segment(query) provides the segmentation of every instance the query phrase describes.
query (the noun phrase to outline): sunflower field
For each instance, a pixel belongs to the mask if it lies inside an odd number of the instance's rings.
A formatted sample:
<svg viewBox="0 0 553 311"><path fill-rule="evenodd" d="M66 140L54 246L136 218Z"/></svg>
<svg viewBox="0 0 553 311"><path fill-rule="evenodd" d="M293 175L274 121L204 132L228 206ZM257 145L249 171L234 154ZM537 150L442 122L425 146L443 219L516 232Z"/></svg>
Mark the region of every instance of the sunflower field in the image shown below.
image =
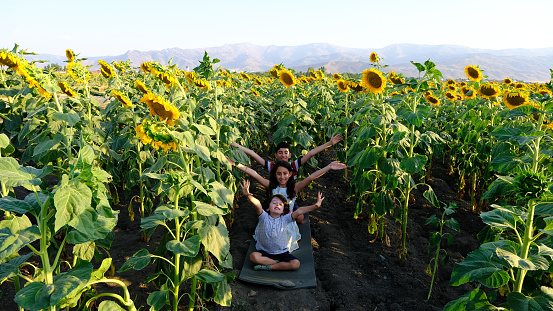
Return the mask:
<svg viewBox="0 0 553 311"><path fill-rule="evenodd" d="M473 212L479 214L486 227L479 235L481 245L453 268L450 285L479 284L476 288L446 305L443 310L550 310L553 306L553 139L552 83L522 83L506 78L502 81L489 81L477 64L465 67L466 80L445 79L432 61L413 63L420 75L413 77L390 71L376 53L371 54L372 67L358 74L329 74L317 69L301 75L281 64L261 73L233 72L221 67L206 53L195 69L186 72L174 64L115 62L98 61L100 72L92 72L73 51L67 50L66 72L38 68L24 58L29 53L18 48L0 50L0 211L0 281L16 288L13 299L21 310L130 310L178 310L181 305L193 310L210 302L231 307L231 287L235 278L228 231L232 221L238 185L244 175L230 166L226 156L239 163L250 163L248 155L229 145L235 141L254 150L287 141L293 154L303 154L338 133L345 137L337 153L338 160L349 165L343 176L350 182L349 199L357 203L352 222L361 216L369 219L368 231L383 243L389 243L386 221L401 223L401 245L398 255L402 262L409 261L407 227L412 189L424 189L424 196L434 208L450 212L449 202L440 202L427 181L433 164L441 160L455 177L458 196L470 195ZM139 222L141 231L136 233L141 240L149 242L155 229L165 232L154 252L143 249L130 256L120 268L113 265L110 250L120 212ZM115 276L120 272L143 269L151 264L157 271L146 279L158 288L148 295L148 306L136 306L126 284ZM112 209L121 201L139 203L138 212ZM110 282L114 292L99 292L95 285ZM435 235L435 245L442 245L442 235ZM307 165L317 167L314 158Z"/></svg>

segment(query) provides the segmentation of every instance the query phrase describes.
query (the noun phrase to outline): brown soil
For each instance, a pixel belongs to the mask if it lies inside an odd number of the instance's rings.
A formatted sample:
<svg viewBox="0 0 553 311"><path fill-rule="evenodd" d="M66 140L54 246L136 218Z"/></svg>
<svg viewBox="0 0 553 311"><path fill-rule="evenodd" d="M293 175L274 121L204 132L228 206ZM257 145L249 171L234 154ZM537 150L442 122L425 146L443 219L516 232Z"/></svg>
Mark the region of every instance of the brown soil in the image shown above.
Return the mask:
<svg viewBox="0 0 553 311"><path fill-rule="evenodd" d="M432 213L440 217L442 211L431 206L421 194L426 190L423 186L413 191L414 200L409 206L408 240L408 257L404 265L399 262L401 227L391 216L386 220L386 232L390 239L390 247L377 239L367 231L368 222L366 218L353 219L355 200L349 198L349 182L344 176L344 171L331 171L314 181L312 187L304 189L298 199L300 205L315 202L317 191L322 191L325 197L322 208L310 213L313 251L317 280L317 288L292 290L281 290L273 287L247 283L237 279L232 285L232 307L221 307L209 302L204 306L210 310L366 310L374 311L442 310L446 303L473 289L472 285L454 287L448 286L453 265L479 246L476 235L484 226L478 215L470 211L467 201L457 200L452 176L448 175L446 169L437 162L433 167L431 179L426 182L432 186L440 201L448 203L455 202L460 208L452 216L460 223L461 233L449 231L454 237L454 243L446 249L451 258L448 264L440 267L431 299L426 303L431 277L425 273L430 257L426 250L429 234L434 229L424 223ZM149 242L140 241L140 219L130 220L127 210L128 201L116 206L120 211L118 224L115 230L115 239L110 252L117 270L131 256L140 249L147 248L152 252L160 240L161 228L157 231ZM252 207L243 196L238 198L238 207L234 213L234 221L229 231L235 273L239 276L257 219ZM146 299L155 288L151 283L145 284L146 278L152 274L153 264L142 270L116 273L115 277L127 283L136 306L148 311ZM14 302L13 283L5 282L0 288L3 294L0 304L0 310L17 310ZM321 168L335 159L334 153L326 151L317 156ZM255 196L262 197L265 191L255 183L252 187ZM117 288L102 286L97 290L117 292ZM133 202L134 212L138 215L137 203ZM253 165L258 172L263 171L262 167Z"/></svg>

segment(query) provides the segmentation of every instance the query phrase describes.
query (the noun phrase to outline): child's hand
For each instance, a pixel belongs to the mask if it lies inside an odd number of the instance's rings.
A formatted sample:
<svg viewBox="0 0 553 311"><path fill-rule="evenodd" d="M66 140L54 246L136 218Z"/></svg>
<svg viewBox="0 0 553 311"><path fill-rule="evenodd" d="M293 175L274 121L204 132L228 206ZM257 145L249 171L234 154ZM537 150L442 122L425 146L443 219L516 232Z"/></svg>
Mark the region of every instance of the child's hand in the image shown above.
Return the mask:
<svg viewBox="0 0 553 311"><path fill-rule="evenodd" d="M342 163L339 161L334 161L329 164L328 167L333 170L339 170L344 169L348 166L346 164Z"/></svg>
<svg viewBox="0 0 553 311"><path fill-rule="evenodd" d="M252 195L249 191L250 181L248 180L244 180L243 182L242 180L241 186L243 194L247 196Z"/></svg>
<svg viewBox="0 0 553 311"><path fill-rule="evenodd" d="M315 204L317 207L318 208L321 206L322 202L324 199L324 197L323 197L321 192L318 192L318 199L316 203Z"/></svg>
<svg viewBox="0 0 553 311"><path fill-rule="evenodd" d="M233 141L230 145L230 146L235 147L239 147L239 144Z"/></svg>
<svg viewBox="0 0 553 311"><path fill-rule="evenodd" d="M343 136L342 134L338 134L336 135L331 137L330 141L332 145L334 145L340 141L341 141Z"/></svg>

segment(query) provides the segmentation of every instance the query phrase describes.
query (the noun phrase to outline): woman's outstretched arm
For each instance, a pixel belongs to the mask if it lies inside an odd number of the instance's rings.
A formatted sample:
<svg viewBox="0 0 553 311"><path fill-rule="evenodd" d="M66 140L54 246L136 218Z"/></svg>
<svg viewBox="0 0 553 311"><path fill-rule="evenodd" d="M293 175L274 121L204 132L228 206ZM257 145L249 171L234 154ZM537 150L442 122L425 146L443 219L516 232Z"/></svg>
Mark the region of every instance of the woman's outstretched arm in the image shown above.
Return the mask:
<svg viewBox="0 0 553 311"><path fill-rule="evenodd" d="M234 166L240 170L251 176L255 179L261 184L268 189L269 185L269 180L264 178L251 168L239 163L237 164L228 157L226 157L231 166Z"/></svg>
<svg viewBox="0 0 553 311"><path fill-rule="evenodd" d="M309 176L302 180L298 182L296 182L295 188L296 194L300 191L312 182L312 181L321 176L330 170L339 170L344 169L348 166L338 161L334 161L329 164L325 167L309 175Z"/></svg>

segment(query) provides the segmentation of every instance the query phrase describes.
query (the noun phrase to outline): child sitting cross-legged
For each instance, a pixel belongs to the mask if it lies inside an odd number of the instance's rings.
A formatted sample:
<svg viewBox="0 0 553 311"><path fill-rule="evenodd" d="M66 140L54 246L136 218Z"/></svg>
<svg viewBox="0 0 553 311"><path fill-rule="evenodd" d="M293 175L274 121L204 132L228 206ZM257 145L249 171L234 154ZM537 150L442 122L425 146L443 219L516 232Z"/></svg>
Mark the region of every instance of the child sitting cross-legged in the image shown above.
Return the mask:
<svg viewBox="0 0 553 311"><path fill-rule="evenodd" d="M298 269L300 265L300 261L288 251L288 246L287 227L288 223L294 222L298 216L316 209L320 207L324 198L321 192L318 193L318 201L313 205L300 207L295 211L289 214L289 205L286 199L281 195L273 195L269 200L269 204L268 209L264 210L259 200L252 195L249 191L250 182L248 180L241 182L241 187L244 194L254 206L259 218L258 225L260 229L257 236L256 251L250 254L250 260L257 265L253 266L255 270L294 270Z"/></svg>

